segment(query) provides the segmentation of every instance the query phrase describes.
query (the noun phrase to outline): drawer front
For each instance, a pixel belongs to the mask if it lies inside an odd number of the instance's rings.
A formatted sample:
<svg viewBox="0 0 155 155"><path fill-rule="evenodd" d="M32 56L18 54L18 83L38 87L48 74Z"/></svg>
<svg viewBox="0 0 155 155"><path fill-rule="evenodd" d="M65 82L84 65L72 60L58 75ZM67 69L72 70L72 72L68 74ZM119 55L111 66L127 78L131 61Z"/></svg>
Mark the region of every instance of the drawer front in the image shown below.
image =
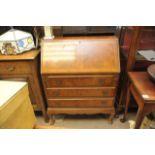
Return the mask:
<svg viewBox="0 0 155 155"><path fill-rule="evenodd" d="M78 107L82 107L80 108L84 107L86 108L88 107L90 108L93 107L91 108L96 107L113 107L114 103L114 99L112 98L107 98L103 99L105 98L97 99L99 98L93 99L95 98L92 98L88 99L49 99L48 102L48 106L51 107L75 107L73 108Z"/></svg>
<svg viewBox="0 0 155 155"><path fill-rule="evenodd" d="M78 76L74 75L76 76L46 76L46 86L47 88L56 87L97 87L112 86L116 86L118 81L118 75L111 75L95 76L88 76L80 75L82 76L76 75Z"/></svg>
<svg viewBox="0 0 155 155"><path fill-rule="evenodd" d="M31 68L28 62L23 61L21 62L17 61L15 62L0 62L0 74L18 74L25 73L29 73L31 72Z"/></svg>
<svg viewBox="0 0 155 155"><path fill-rule="evenodd" d="M46 91L48 98L58 98L71 97L75 98L73 97L113 97L115 93L115 87L109 87L105 88L105 87L103 88L47 88Z"/></svg>

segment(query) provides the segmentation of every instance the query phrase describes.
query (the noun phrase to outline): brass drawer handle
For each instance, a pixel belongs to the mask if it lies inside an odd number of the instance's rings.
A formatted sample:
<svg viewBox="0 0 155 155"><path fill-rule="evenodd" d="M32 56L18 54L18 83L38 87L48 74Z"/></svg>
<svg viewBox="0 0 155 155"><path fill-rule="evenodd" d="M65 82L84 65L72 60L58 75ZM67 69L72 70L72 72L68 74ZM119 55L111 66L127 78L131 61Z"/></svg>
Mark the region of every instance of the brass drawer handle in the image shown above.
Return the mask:
<svg viewBox="0 0 155 155"><path fill-rule="evenodd" d="M109 94L107 90L103 90L103 96L107 96Z"/></svg>
<svg viewBox="0 0 155 155"><path fill-rule="evenodd" d="M59 97L60 96L60 92L58 91L54 91L53 94L54 97Z"/></svg>
<svg viewBox="0 0 155 155"><path fill-rule="evenodd" d="M11 66L6 69L11 72L15 70L15 67L13 66Z"/></svg>
<svg viewBox="0 0 155 155"><path fill-rule="evenodd" d="M106 101L102 101L101 104L103 105L107 105L108 102Z"/></svg>
<svg viewBox="0 0 155 155"><path fill-rule="evenodd" d="M56 103L57 106L61 106L61 103L59 102Z"/></svg>
<svg viewBox="0 0 155 155"><path fill-rule="evenodd" d="M99 81L100 85L104 85L105 83L106 82L102 79L103 80L100 79Z"/></svg>
<svg viewBox="0 0 155 155"><path fill-rule="evenodd" d="M57 86L58 86L62 85L62 81L60 80L56 80L55 82Z"/></svg>

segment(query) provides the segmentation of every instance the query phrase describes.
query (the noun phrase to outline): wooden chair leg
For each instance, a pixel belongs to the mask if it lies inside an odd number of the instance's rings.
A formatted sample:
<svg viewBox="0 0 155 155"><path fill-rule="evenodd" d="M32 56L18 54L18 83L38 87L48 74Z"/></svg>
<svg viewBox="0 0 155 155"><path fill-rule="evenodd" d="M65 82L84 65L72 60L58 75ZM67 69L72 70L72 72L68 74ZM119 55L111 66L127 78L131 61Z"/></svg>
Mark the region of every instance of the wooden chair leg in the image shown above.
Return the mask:
<svg viewBox="0 0 155 155"><path fill-rule="evenodd" d="M136 120L135 129L139 129L143 120L145 116L143 111L144 110L139 108L137 113Z"/></svg>
<svg viewBox="0 0 155 155"><path fill-rule="evenodd" d="M126 121L126 117L128 110L130 99L130 88L128 88L127 91L126 101L125 105L125 109L123 117L120 121L123 123Z"/></svg>
<svg viewBox="0 0 155 155"><path fill-rule="evenodd" d="M43 115L45 122L48 122L49 120L49 118L48 114L44 113L43 114Z"/></svg>

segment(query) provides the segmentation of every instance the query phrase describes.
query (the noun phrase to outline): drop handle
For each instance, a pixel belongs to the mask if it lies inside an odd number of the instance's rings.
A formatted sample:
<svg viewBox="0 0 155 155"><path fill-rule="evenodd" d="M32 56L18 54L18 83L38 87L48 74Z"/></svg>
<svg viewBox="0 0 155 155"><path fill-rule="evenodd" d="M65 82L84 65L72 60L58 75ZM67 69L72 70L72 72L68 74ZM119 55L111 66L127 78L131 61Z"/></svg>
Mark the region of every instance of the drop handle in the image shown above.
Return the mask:
<svg viewBox="0 0 155 155"><path fill-rule="evenodd" d="M55 82L57 86L58 86L62 85L62 81L60 80L56 80Z"/></svg>
<svg viewBox="0 0 155 155"><path fill-rule="evenodd" d="M105 81L103 80L99 80L100 85L102 85L102 87L105 83Z"/></svg>
<svg viewBox="0 0 155 155"><path fill-rule="evenodd" d="M102 91L103 96L107 96L108 95L108 91L107 90L103 90L103 93Z"/></svg>
<svg viewBox="0 0 155 155"><path fill-rule="evenodd" d="M15 67L13 66L11 66L7 68L9 72L10 71L11 72L15 70Z"/></svg>
<svg viewBox="0 0 155 155"><path fill-rule="evenodd" d="M102 105L105 105L105 102L101 102Z"/></svg>
<svg viewBox="0 0 155 155"><path fill-rule="evenodd" d="M60 95L59 91L54 91L53 94L54 97L59 97Z"/></svg>
<svg viewBox="0 0 155 155"><path fill-rule="evenodd" d="M56 104L57 106L61 106L61 102L57 102Z"/></svg>

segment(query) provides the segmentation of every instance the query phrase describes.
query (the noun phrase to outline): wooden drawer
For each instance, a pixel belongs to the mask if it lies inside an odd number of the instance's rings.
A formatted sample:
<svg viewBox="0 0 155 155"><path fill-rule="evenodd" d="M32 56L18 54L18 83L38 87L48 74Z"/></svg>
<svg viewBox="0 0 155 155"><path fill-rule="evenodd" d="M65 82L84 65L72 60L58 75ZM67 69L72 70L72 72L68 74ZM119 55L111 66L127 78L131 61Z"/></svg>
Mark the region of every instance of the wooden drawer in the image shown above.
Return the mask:
<svg viewBox="0 0 155 155"><path fill-rule="evenodd" d="M1 62L0 63L0 74L17 74L26 73L30 73L31 71L30 64L27 62L23 61L19 61L13 62L14 61L8 62L3 62L5 61Z"/></svg>
<svg viewBox="0 0 155 155"><path fill-rule="evenodd" d="M112 107L114 103L114 98L94 98L84 99L81 98L77 99L49 99L48 102L48 106L51 107L75 107L73 108L79 107L83 107L87 108L87 107L91 108L96 107Z"/></svg>
<svg viewBox="0 0 155 155"><path fill-rule="evenodd" d="M56 87L93 87L110 86L116 86L118 81L118 75L96 75L92 76L80 75L81 76L77 75L73 75L75 76L46 76L46 86L47 88Z"/></svg>
<svg viewBox="0 0 155 155"><path fill-rule="evenodd" d="M75 97L113 97L115 94L115 87L106 87L102 88L98 87L93 87L95 88L47 88L47 97L50 98L57 98L72 97L72 98Z"/></svg>

